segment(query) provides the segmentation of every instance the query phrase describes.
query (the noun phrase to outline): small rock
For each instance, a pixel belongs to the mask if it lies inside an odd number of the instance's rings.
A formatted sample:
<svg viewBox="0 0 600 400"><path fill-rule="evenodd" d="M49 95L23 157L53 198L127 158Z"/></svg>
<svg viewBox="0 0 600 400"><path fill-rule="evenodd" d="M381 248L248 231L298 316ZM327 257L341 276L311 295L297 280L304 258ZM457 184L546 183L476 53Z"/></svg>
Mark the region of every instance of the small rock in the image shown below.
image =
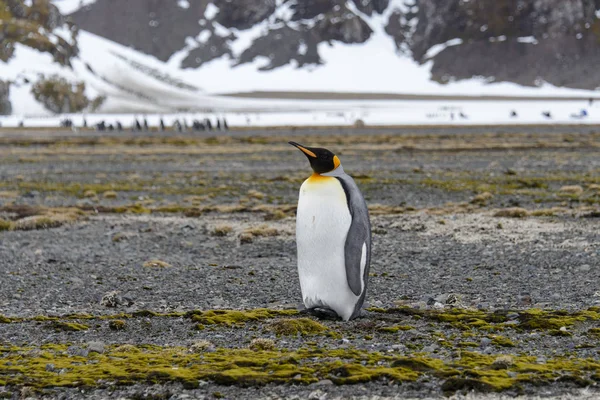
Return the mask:
<svg viewBox="0 0 600 400"><path fill-rule="evenodd" d="M492 341L492 340L486 337L487 338L482 338L480 342L480 347L484 348L490 345Z"/></svg>
<svg viewBox="0 0 600 400"><path fill-rule="evenodd" d="M120 296L118 291L112 291L107 293L101 298L100 304L106 307L116 307L123 302Z"/></svg>
<svg viewBox="0 0 600 400"><path fill-rule="evenodd" d="M72 283L73 287L80 287L84 286L84 281L80 278L76 277L72 277L71 279L70 277L70 282Z"/></svg>
<svg viewBox="0 0 600 400"><path fill-rule="evenodd" d="M85 357L87 357L89 353L89 350L76 346L72 346L67 349L67 353L72 356Z"/></svg>
<svg viewBox="0 0 600 400"><path fill-rule="evenodd" d="M88 348L89 352L95 352L100 354L104 353L105 349L105 346L103 342L95 341L93 341L88 343Z"/></svg>
<svg viewBox="0 0 600 400"><path fill-rule="evenodd" d="M519 314L515 312L510 312L506 315L509 320L517 320L519 318Z"/></svg>
<svg viewBox="0 0 600 400"><path fill-rule="evenodd" d="M326 393L319 389L317 389L309 394L308 399L311 400L323 400L327 397L327 393Z"/></svg>
<svg viewBox="0 0 600 400"><path fill-rule="evenodd" d="M342 338L340 341L341 344L349 344L350 342L350 340L346 338Z"/></svg>
<svg viewBox="0 0 600 400"><path fill-rule="evenodd" d="M434 344L431 345L423 347L422 351L425 352L432 353L439 348L438 347L438 346Z"/></svg>
<svg viewBox="0 0 600 400"><path fill-rule="evenodd" d="M591 266L589 264L585 264L578 267L577 266L577 271L580 272L589 272L591 270Z"/></svg>
<svg viewBox="0 0 600 400"><path fill-rule="evenodd" d="M214 345L210 342L206 340L199 340L192 344L189 348L190 352L197 353L208 352L211 348L214 349Z"/></svg>
<svg viewBox="0 0 600 400"><path fill-rule="evenodd" d="M48 363L47 365L46 363L45 370L49 372L54 372L56 369L54 364Z"/></svg>
<svg viewBox="0 0 600 400"><path fill-rule="evenodd" d="M326 386L333 385L333 382L331 380L327 379L324 379L319 381L313 384L316 386Z"/></svg>
<svg viewBox="0 0 600 400"><path fill-rule="evenodd" d="M528 293L522 293L518 295L517 300L517 304L520 306L529 306L533 304L533 300L530 294Z"/></svg>

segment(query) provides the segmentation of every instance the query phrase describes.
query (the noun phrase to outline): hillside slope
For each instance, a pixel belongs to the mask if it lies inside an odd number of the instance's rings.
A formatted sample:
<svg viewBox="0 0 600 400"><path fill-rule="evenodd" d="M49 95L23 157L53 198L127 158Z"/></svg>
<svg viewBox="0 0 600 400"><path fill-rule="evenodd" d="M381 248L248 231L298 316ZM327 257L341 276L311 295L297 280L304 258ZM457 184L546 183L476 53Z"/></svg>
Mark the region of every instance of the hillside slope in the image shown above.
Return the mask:
<svg viewBox="0 0 600 400"><path fill-rule="evenodd" d="M600 0L540 0L527 2L506 0L449 0L442 2L431 0L202 0L193 1L97 0L71 14L73 20L83 29L151 55L178 68L201 68L215 60L226 59L231 67L259 61L257 69L267 71L287 66L304 69L314 69L330 61L327 57L327 46L341 44L379 46L376 56L406 58L420 64L431 63L431 79L443 83L483 76L488 82L514 82L522 85L537 86L542 82L571 88L594 89L600 85L600 69L596 68L600 59ZM371 43L385 41L385 45Z"/></svg>
<svg viewBox="0 0 600 400"><path fill-rule="evenodd" d="M296 103L220 96L224 94L259 91L392 93L426 95L578 96L587 98L592 92L575 88L593 89L600 73L592 62L598 54L595 34L598 24L598 6L586 0L573 0L549 13L541 14L542 4L551 5L552 0L539 0L519 18L514 17L508 3L502 8L492 8L498 20L493 23L479 7L490 5L484 0L456 3L454 8L436 7L424 0L409 5L403 0L378 1L338 0L209 0L187 1L130 0L126 2L111 0L39 0L33 1L5 0L0 22L11 39L0 65L0 114L35 115L82 111L155 113L232 110L286 110L311 107L310 102ZM564 43L559 51L570 52L561 63L553 63L542 57L559 57L553 52L535 55L555 44ZM25 25L44 46L33 46L29 35L14 36L14 32L22 32ZM541 68L529 68L522 64L528 60L539 63ZM542 67L556 70L558 78L545 74ZM582 46L567 45L575 31L575 40ZM512 21L503 25L499 22L508 14ZM524 56L517 58L507 48Z"/></svg>

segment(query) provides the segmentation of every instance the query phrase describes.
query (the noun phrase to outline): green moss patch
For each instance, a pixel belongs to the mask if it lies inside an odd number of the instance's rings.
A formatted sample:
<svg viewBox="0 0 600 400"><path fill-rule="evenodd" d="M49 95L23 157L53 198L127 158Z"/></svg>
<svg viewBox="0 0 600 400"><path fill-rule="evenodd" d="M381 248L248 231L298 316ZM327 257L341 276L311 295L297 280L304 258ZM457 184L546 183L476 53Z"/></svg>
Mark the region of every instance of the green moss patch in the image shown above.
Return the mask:
<svg viewBox="0 0 600 400"><path fill-rule="evenodd" d="M243 387L279 383L309 384L327 378L338 384L351 384L375 381L384 378L398 382L407 382L430 378L443 380L442 389L448 393L466 389L487 392L518 388L524 383L545 384L559 380L582 386L600 373L600 362L591 359L561 358L547 360L545 364L538 364L536 357L522 356L510 357L509 363L507 356L490 355L462 352L459 358L446 361L425 356L399 357L355 349L300 349L296 351L253 349L230 349L218 348L210 352L191 352L188 348L175 347L118 345L110 346L103 354L91 353L86 357L69 355L68 345L55 344L38 347L16 347L0 346L0 386L28 386L38 389L53 387L98 387L108 380L119 384L180 382L187 388L195 388L200 380ZM46 365L51 362L55 367L48 371Z"/></svg>
<svg viewBox="0 0 600 400"><path fill-rule="evenodd" d="M122 320L113 320L109 321L109 328L116 331L123 330L126 328L126 322Z"/></svg>
<svg viewBox="0 0 600 400"><path fill-rule="evenodd" d="M328 328L318 322L308 318L300 318L296 319L284 318L273 321L269 324L268 329L279 335L312 335L324 332L328 330Z"/></svg>
<svg viewBox="0 0 600 400"><path fill-rule="evenodd" d="M596 307L591 307L586 310L571 312L556 310L542 310L538 309L520 310L501 310L492 312L483 310L463 309L458 308L438 311L401 307L403 308L381 309L373 308L368 310L379 313L405 315L420 319L424 318L436 322L447 323L456 328L463 330L501 331L508 328L512 328L520 330L545 330L550 331L559 330L563 327L570 327L579 322L592 321L600 321L600 309ZM517 323L507 324L511 319ZM498 336L494 336L499 340L503 340ZM497 341L496 345L502 345Z"/></svg>
<svg viewBox="0 0 600 400"><path fill-rule="evenodd" d="M259 309L254 309L252 310L219 310L197 311L193 311L187 314L192 320L204 325L214 325L237 326L245 324L247 322L264 320L284 316L289 316L296 315L298 311L292 310L281 310Z"/></svg>
<svg viewBox="0 0 600 400"><path fill-rule="evenodd" d="M389 326L381 327L377 330L380 332L387 333L395 333L401 331L406 331L414 329L414 327L409 325L395 325L393 326Z"/></svg>
<svg viewBox="0 0 600 400"><path fill-rule="evenodd" d="M493 335L492 337L491 335L492 343L493 345L501 347L515 347L515 343L506 337L499 335Z"/></svg>
<svg viewBox="0 0 600 400"><path fill-rule="evenodd" d="M72 332L83 331L89 329L89 326L83 324L75 323L70 322L72 323L57 321L53 321L52 326L55 330L60 331Z"/></svg>

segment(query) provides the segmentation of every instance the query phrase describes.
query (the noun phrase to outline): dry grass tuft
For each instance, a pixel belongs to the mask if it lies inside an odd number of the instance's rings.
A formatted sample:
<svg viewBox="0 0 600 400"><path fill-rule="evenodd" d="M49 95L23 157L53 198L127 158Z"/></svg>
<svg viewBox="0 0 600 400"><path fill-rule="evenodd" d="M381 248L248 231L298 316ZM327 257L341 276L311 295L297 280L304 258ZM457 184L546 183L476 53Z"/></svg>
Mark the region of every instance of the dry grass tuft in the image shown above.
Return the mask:
<svg viewBox="0 0 600 400"><path fill-rule="evenodd" d="M491 368L494 369L498 370L503 369L509 369L510 367L514 365L514 360L512 356L510 355L500 355L495 359L491 365Z"/></svg>
<svg viewBox="0 0 600 400"><path fill-rule="evenodd" d="M494 196L489 192L484 192L475 196L470 202L471 204L486 205L490 199L491 200Z"/></svg>
<svg viewBox="0 0 600 400"><path fill-rule="evenodd" d="M92 190L87 190L83 193L83 197L88 198L93 198L97 197L97 195L96 191Z"/></svg>
<svg viewBox="0 0 600 400"><path fill-rule="evenodd" d="M280 233L277 229L269 226L265 224L259 226L246 229L246 230L242 233L251 235L253 237L271 237L278 236Z"/></svg>
<svg viewBox="0 0 600 400"><path fill-rule="evenodd" d="M103 197L106 199L116 199L118 196L117 192L113 191L107 191L103 193Z"/></svg>
<svg viewBox="0 0 600 400"><path fill-rule="evenodd" d="M555 216L563 211L563 209L556 207L552 208L546 209L538 209L531 212L530 215L536 217L551 217Z"/></svg>
<svg viewBox="0 0 600 400"><path fill-rule="evenodd" d="M275 343L272 339L264 338L256 338L251 341L251 342L249 346L250 349L256 351L267 351L274 350L275 348Z"/></svg>
<svg viewBox="0 0 600 400"><path fill-rule="evenodd" d="M247 193L248 198L253 199L257 199L259 200L264 198L265 196L265 194L259 191L255 190L249 190Z"/></svg>
<svg viewBox="0 0 600 400"><path fill-rule="evenodd" d="M233 231L233 228L229 225L219 225L214 228L212 232L212 236L220 237L224 237L226 236Z"/></svg>
<svg viewBox="0 0 600 400"><path fill-rule="evenodd" d="M115 353L138 353L142 351L137 347L133 345L129 344L124 344L114 348L113 351Z"/></svg>
<svg viewBox="0 0 600 400"><path fill-rule="evenodd" d="M402 214L408 211L411 211L410 207L395 206L379 204L372 204L368 206L370 215L383 215L398 214Z"/></svg>
<svg viewBox="0 0 600 400"><path fill-rule="evenodd" d="M193 353L200 353L205 351L215 346L209 341L205 340L199 340L195 342L190 346L189 351Z"/></svg>
<svg viewBox="0 0 600 400"><path fill-rule="evenodd" d="M566 186L563 186L558 190L562 193L569 194L578 195L582 194L584 190L581 186L577 185L570 185Z"/></svg>
<svg viewBox="0 0 600 400"><path fill-rule="evenodd" d="M13 199L18 197L19 195L20 194L16 191L0 191L0 198L7 199Z"/></svg>
<svg viewBox="0 0 600 400"><path fill-rule="evenodd" d="M494 217L515 218L524 218L528 216L529 215L528 211L522 208L518 207L512 207L514 208L509 208L498 210L495 214L494 212Z"/></svg>
<svg viewBox="0 0 600 400"><path fill-rule="evenodd" d="M168 263L161 260L156 259L152 259L143 263L143 267L152 268L168 268L172 266Z"/></svg>
<svg viewBox="0 0 600 400"><path fill-rule="evenodd" d="M5 231L7 231L11 229L12 225L10 221L5 221L7 220L0 219L0 232Z"/></svg>
<svg viewBox="0 0 600 400"><path fill-rule="evenodd" d="M37 215L34 215L19 219L11 223L11 230L24 230L22 231L33 230L48 229L62 226L66 224L75 222L80 219L81 219L86 215L83 211L71 208L65 208L63 209L51 209L41 210L41 214Z"/></svg>

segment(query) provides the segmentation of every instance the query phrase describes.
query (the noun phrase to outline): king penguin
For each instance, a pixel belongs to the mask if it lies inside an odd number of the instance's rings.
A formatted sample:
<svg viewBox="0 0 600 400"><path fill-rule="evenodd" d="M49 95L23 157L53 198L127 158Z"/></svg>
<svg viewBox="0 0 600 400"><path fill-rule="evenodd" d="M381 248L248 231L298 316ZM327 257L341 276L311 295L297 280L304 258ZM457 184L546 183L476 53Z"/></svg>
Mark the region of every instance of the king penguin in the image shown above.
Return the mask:
<svg viewBox="0 0 600 400"><path fill-rule="evenodd" d="M288 142L306 154L314 173L301 185L297 210L296 231L298 270L303 302L309 312L334 314L346 321L359 317L366 293L371 254L371 229L367 205L358 187L352 178L345 173L339 158L328 149L307 147L294 142Z"/></svg>

